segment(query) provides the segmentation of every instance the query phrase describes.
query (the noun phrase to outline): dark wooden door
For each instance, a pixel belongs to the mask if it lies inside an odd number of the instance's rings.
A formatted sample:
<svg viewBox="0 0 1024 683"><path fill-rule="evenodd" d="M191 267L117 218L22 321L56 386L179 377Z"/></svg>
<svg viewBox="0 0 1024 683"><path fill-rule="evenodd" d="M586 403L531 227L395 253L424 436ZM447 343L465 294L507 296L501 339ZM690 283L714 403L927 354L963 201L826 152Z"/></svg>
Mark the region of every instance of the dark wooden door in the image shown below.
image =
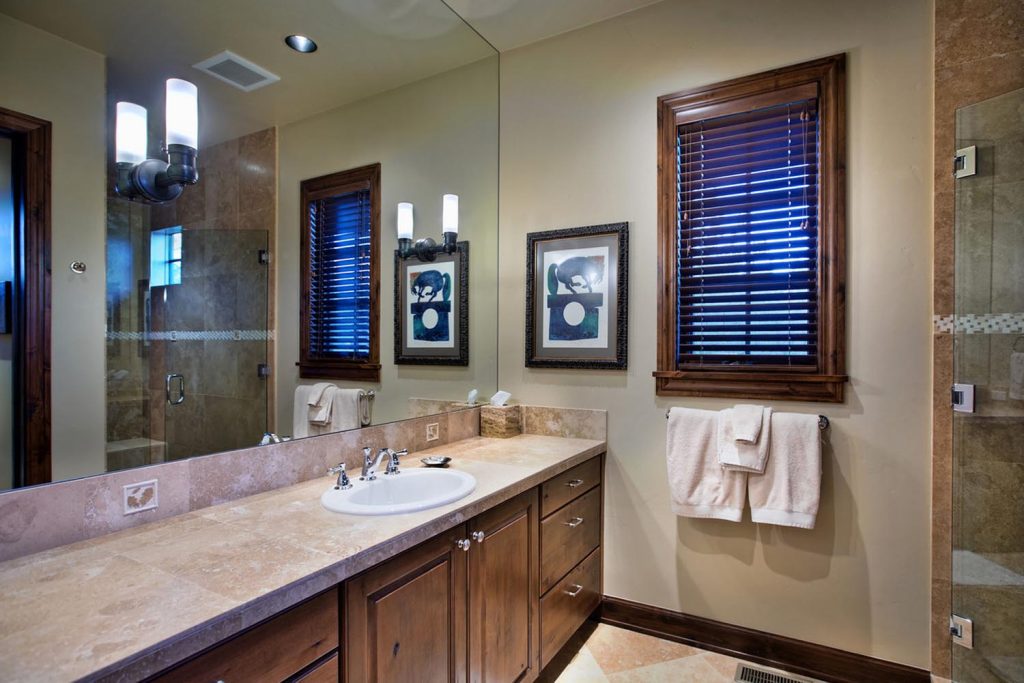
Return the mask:
<svg viewBox="0 0 1024 683"><path fill-rule="evenodd" d="M466 538L464 526L459 526L348 581L345 588L344 626L346 649L344 660L345 680L351 683L460 683L466 680L466 586L467 552L457 546L458 541Z"/></svg>
<svg viewBox="0 0 1024 683"><path fill-rule="evenodd" d="M469 654L470 680L476 683L510 683L535 679L539 672L538 514L539 502L537 491L533 489L473 519L469 524L472 547L468 553L469 569Z"/></svg>

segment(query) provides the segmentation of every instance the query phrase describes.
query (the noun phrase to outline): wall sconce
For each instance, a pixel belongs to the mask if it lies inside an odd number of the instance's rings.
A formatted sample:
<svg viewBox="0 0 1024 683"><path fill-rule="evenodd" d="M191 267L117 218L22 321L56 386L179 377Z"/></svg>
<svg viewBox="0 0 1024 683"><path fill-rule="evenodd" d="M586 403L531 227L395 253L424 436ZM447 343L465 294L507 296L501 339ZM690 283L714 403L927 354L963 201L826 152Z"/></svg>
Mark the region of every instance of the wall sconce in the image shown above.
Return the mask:
<svg viewBox="0 0 1024 683"><path fill-rule="evenodd" d="M120 196L156 203L171 201L181 195L185 186L195 184L198 180L197 166L198 124L197 87L191 83L180 79L167 79L166 84L166 151L168 160L147 158L148 143L147 112L145 108L129 102L118 102L116 115L115 154L117 174L115 189Z"/></svg>
<svg viewBox="0 0 1024 683"><path fill-rule="evenodd" d="M412 203L402 202L397 205L397 232L400 258L407 259L413 256L424 262L434 261L439 253L452 254L457 250L459 197L453 194L444 194L442 200L442 242L439 246L432 238L423 238L413 243L414 220Z"/></svg>

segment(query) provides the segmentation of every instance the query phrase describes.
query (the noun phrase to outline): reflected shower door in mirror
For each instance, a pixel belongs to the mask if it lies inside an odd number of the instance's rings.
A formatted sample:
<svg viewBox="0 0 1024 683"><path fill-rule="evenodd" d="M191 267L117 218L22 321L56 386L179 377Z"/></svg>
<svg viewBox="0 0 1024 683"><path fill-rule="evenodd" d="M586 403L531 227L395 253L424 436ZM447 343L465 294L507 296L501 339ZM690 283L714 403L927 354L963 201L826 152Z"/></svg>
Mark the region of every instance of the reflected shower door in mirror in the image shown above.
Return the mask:
<svg viewBox="0 0 1024 683"><path fill-rule="evenodd" d="M109 471L251 446L267 431L269 381L265 369L268 365L267 297L269 278L267 230L192 229L154 224L151 213L120 199L111 199L109 214L108 255L107 422L106 467Z"/></svg>
<svg viewBox="0 0 1024 683"><path fill-rule="evenodd" d="M171 6L127 0L5 0L0 7L0 43L19 59L0 61L0 110L21 113L52 130L48 197L49 237L43 262L52 264L49 296L21 302L47 301L32 313L51 322L48 389L42 372L25 410L0 402L13 446L0 460L0 488L68 479L196 456L370 422L374 424L455 409L473 388L485 397L496 391L497 314L498 59L496 52L440 0L369 3L359 0L317 0L297 6L275 0L232 0ZM379 246L380 262L369 286L378 292L379 377L343 378L299 372L303 288L301 184L307 180L374 164L380 165L379 216L370 227ZM443 195L459 195L459 240L471 243L468 364L461 366L396 364L394 354L394 263L398 202L415 205L415 239L441 236ZM357 405L355 421L316 415L322 425L296 425L296 418L324 411L307 398L328 382ZM51 440L42 448L18 448L14 436L36 426ZM320 49L302 55L285 44L285 35L307 33ZM16 476L29 462L39 477Z"/></svg>

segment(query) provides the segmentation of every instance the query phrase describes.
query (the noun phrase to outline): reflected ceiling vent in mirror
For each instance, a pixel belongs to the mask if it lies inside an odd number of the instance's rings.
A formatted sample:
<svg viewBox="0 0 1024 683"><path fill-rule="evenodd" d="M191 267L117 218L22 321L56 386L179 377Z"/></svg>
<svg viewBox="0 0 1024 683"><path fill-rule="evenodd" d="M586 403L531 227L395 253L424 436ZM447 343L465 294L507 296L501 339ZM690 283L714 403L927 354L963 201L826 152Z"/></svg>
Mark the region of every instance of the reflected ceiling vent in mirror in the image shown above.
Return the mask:
<svg viewBox="0 0 1024 683"><path fill-rule="evenodd" d="M216 55L192 66L243 91L249 92L281 80L278 76L248 60L230 51L226 50Z"/></svg>

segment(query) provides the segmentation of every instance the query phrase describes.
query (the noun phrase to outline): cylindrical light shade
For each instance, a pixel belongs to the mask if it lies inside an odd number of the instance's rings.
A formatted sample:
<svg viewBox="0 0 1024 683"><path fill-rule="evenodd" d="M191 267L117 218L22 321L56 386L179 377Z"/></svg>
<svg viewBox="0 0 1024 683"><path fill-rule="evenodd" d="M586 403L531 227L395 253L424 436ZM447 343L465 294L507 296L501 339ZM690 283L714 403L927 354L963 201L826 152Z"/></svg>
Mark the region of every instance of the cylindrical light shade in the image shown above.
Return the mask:
<svg viewBox="0 0 1024 683"><path fill-rule="evenodd" d="M181 144L198 150L198 120L197 87L191 83L180 79L167 79L166 84L166 145Z"/></svg>
<svg viewBox="0 0 1024 683"><path fill-rule="evenodd" d="M408 202L400 202L397 206L397 235L398 239L412 239L414 229L413 204Z"/></svg>
<svg viewBox="0 0 1024 683"><path fill-rule="evenodd" d="M459 199L458 195L450 194L443 195L442 212L442 232L458 233L459 221Z"/></svg>
<svg viewBox="0 0 1024 683"><path fill-rule="evenodd" d="M147 112L145 108L129 102L118 102L116 106L115 155L116 163L125 162L135 164L142 163L147 157Z"/></svg>

